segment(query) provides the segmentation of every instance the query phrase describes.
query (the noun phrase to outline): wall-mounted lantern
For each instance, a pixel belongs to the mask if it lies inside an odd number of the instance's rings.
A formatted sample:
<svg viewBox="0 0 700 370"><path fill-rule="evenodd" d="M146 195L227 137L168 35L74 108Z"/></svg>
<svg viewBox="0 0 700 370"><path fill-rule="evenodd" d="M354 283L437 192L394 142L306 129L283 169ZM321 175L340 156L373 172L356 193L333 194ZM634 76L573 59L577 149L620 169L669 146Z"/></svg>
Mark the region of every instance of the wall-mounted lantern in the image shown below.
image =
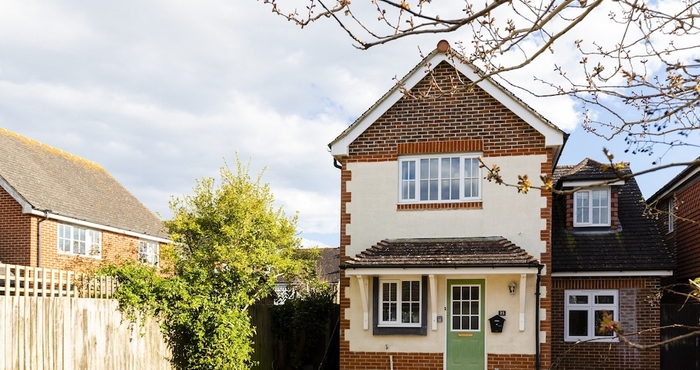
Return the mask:
<svg viewBox="0 0 700 370"><path fill-rule="evenodd" d="M509 292L511 295L515 295L516 290L517 286L515 282L510 282L508 286Z"/></svg>

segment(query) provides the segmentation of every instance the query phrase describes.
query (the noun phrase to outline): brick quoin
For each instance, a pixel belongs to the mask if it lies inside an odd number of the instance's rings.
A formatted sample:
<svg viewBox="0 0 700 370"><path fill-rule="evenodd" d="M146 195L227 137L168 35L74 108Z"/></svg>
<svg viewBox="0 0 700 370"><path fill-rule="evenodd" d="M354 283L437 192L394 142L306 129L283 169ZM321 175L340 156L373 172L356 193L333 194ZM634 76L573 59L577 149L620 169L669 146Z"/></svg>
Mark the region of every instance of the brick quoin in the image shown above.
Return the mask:
<svg viewBox="0 0 700 370"><path fill-rule="evenodd" d="M674 223L674 231L668 234L668 218L666 213L662 213L658 219L661 232L666 235L666 239L671 251L675 254L677 266L674 272L673 279L685 283L689 279L694 279L700 276L700 228L696 222L684 221L685 220L700 220L700 179L695 181L675 192L675 205L676 209L675 213L678 217ZM659 210L666 211L668 208L668 198L656 206Z"/></svg>
<svg viewBox="0 0 700 370"><path fill-rule="evenodd" d="M590 370L607 369L618 370L641 369L657 370L660 366L660 354L659 349L636 350L620 342L588 342L582 343L564 342L564 291L568 289L615 289L619 291L620 324L623 330L633 342L645 345L660 342L660 334L658 330L649 330L640 335L632 334L644 330L658 328L660 324L660 307L649 300L659 290L659 277L644 277L614 278L606 277L604 278L553 278L552 299L556 303L552 313L552 346L553 364L555 368L571 370Z"/></svg>

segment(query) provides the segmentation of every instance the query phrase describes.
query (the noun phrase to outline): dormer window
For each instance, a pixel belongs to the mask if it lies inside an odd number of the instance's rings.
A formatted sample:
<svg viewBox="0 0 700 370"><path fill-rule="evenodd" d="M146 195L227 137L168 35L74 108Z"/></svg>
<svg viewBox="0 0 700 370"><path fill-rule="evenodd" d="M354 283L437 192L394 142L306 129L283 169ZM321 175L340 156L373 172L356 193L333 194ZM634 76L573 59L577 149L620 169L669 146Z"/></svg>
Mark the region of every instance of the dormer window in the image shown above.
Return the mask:
<svg viewBox="0 0 700 370"><path fill-rule="evenodd" d="M481 177L478 158L476 155L452 155L446 156L404 157L399 159L399 203L426 203L471 201L481 199Z"/></svg>
<svg viewBox="0 0 700 370"><path fill-rule="evenodd" d="M581 190L574 193L574 227L583 227L610 226L610 188L596 188L592 189Z"/></svg>

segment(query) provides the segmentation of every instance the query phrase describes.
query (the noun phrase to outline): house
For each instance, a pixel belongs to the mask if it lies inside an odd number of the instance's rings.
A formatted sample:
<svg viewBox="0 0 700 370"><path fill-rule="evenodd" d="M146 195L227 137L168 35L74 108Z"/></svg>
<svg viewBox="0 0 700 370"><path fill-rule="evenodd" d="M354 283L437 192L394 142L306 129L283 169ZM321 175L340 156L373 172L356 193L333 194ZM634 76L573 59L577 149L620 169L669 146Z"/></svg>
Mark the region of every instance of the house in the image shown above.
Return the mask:
<svg viewBox="0 0 700 370"><path fill-rule="evenodd" d="M533 189L526 195L484 179L488 173L479 165L498 166L506 183L517 183L519 175L552 174L567 135L493 80L479 78L479 72L461 61L445 40L329 145L336 165L341 171L340 243L341 273L340 369L546 369L552 362L552 253L551 237L552 193ZM465 88L462 81L479 81L473 88Z"/></svg>
<svg viewBox="0 0 700 370"><path fill-rule="evenodd" d="M633 172L626 166L615 173L607 166L591 159L585 159L577 165L556 167L554 175L555 188L563 192L554 196L552 219L552 312L552 357L561 369L660 369L659 349L637 350L620 341L612 332L600 332L599 327L604 314L608 314L614 321L619 322L624 334L633 342L643 345L659 343L660 311L658 298L661 279L672 275L674 263L655 221L646 214L644 200L635 179L620 180Z"/></svg>
<svg viewBox="0 0 700 370"><path fill-rule="evenodd" d="M1 263L60 269L82 269L105 262L114 262L131 259L158 265L161 244L170 242L160 220L99 165L84 159L0 128L0 259Z"/></svg>
<svg viewBox="0 0 700 370"><path fill-rule="evenodd" d="M676 268L672 276L662 279L662 285L665 289L662 299L661 309L663 326L679 324L697 328L700 315L700 303L695 299L688 300L686 295L691 289L688 285L689 281L700 277L700 211L700 165L695 164L687 167L650 197L647 202L648 211L657 221L668 247L676 262ZM700 369L700 343L696 337L677 339L682 335L687 334L689 330L682 328L669 328L662 331L662 340L673 340L661 349L661 361L662 369Z"/></svg>

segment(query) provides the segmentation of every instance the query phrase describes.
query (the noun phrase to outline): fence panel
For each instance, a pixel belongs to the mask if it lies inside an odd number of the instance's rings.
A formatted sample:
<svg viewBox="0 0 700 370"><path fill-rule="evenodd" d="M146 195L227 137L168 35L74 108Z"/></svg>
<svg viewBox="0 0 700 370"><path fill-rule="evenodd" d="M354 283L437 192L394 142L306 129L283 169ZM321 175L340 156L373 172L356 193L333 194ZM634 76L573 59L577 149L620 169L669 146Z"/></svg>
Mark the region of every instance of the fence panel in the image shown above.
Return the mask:
<svg viewBox="0 0 700 370"><path fill-rule="evenodd" d="M145 324L142 337L138 324L131 327L123 321L116 300L60 297L43 297L31 296L0 296L0 369L172 369L168 359L170 355L156 322L149 319Z"/></svg>

